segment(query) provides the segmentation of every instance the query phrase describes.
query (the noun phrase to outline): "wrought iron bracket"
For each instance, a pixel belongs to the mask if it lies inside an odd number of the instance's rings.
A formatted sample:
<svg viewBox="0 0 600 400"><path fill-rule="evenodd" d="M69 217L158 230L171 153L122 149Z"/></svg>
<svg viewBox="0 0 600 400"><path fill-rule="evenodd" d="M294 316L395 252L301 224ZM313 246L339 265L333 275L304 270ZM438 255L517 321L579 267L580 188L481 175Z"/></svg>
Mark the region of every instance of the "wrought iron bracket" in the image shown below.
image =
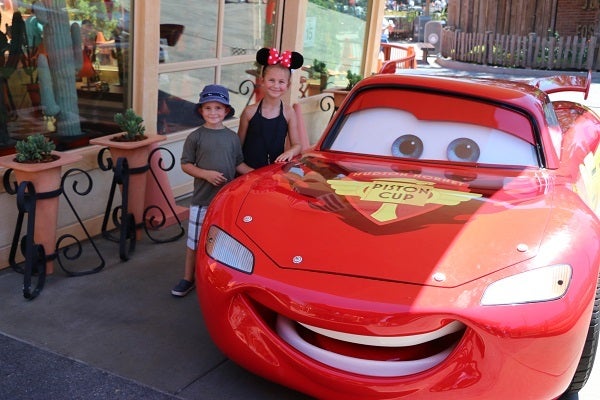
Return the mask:
<svg viewBox="0 0 600 400"><path fill-rule="evenodd" d="M155 243L165 243L174 241L182 237L185 231L180 220L165 191L161 186L158 178L151 166L151 161L156 154L160 154L161 150L166 152L170 157L170 163L166 166L162 157L157 160L158 168L166 172L172 169L175 164L175 157L167 148L157 147L149 153L146 165L135 168L130 168L126 158L118 157L115 164L110 157L104 155L110 149L106 147L100 150L97 157L99 168L104 171L113 170L113 177L101 229L103 237L111 241L119 243L119 255L122 261L129 260L129 254L135 250L136 240L136 233L138 229L143 229L147 236ZM179 227L175 234L164 238L158 237L154 233L165 225L167 219L165 211L159 205L149 205L145 207L141 221L135 221L135 217L129 210L129 179L131 175L140 174L150 172L150 176L156 183L171 213L175 218ZM113 207L116 191L119 184L121 188L121 204ZM114 224L117 232L109 231L108 226L109 219ZM149 215L153 211L158 212L159 217Z"/></svg>
<svg viewBox="0 0 600 400"><path fill-rule="evenodd" d="M72 276L86 275L99 272L105 266L105 261L83 223L65 190L65 179L75 172L81 172L88 180L88 190L79 192L76 179L72 187L74 193L81 195L87 195L91 190L92 182L90 176L85 171L73 168L67 171L62 177L60 187L52 192L37 193L33 183L29 181L24 181L17 185L16 181L11 181L12 169L7 169L3 176L3 184L7 193L16 195L18 212L16 224L9 255L9 264L15 271L24 275L23 282L23 296L30 300L36 298L41 292L44 286L46 278L46 262L56 260L67 275ZM76 269L69 269L65 259L71 262L78 259L83 253L81 242L73 235L62 235L56 242L54 249L45 249L43 245L35 243L34 237L35 233L36 205L38 200L51 199L59 196L63 195L82 228L88 240L93 247L99 259L99 264L87 270ZM16 262L17 251L19 247L24 258L23 262ZM24 219L27 213L27 223L25 235L21 237ZM76 253L72 251L74 245L79 249ZM33 290L32 281L36 281Z"/></svg>

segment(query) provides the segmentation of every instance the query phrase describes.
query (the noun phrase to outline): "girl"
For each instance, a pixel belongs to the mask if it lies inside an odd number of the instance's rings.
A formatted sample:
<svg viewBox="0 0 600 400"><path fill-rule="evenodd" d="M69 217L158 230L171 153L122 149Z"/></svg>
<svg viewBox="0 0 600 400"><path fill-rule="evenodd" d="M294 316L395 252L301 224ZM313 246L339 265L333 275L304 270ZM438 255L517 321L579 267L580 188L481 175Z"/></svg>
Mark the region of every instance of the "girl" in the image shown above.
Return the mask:
<svg viewBox="0 0 600 400"><path fill-rule="evenodd" d="M257 103L247 106L241 114L238 135L242 144L245 164L253 168L259 168L275 162L287 162L300 153L301 147L296 117L292 107L284 103L281 98L289 88L291 83L291 70L299 68L303 65L303 56L296 52L285 51L281 54L275 49L262 48L257 52L256 61L263 66L262 74L263 80L263 98ZM286 138L289 142L289 148L285 151Z"/></svg>

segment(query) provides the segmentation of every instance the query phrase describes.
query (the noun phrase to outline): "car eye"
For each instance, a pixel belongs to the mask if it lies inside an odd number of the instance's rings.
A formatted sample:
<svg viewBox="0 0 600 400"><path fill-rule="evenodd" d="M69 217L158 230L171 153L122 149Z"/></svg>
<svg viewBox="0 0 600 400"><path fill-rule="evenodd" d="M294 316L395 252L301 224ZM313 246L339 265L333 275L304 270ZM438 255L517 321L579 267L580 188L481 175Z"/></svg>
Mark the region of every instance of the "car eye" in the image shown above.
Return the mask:
<svg viewBox="0 0 600 400"><path fill-rule="evenodd" d="M224 231L214 225L209 228L206 240L205 250L210 257L223 264L242 272L250 274L253 272L254 264L254 257L251 251L234 238Z"/></svg>
<svg viewBox="0 0 600 400"><path fill-rule="evenodd" d="M572 267L567 264L558 264L543 267L523 272L494 282L487 287L481 299L481 304L485 306L491 305L516 304L549 301L561 298L566 293L572 278Z"/></svg>
<svg viewBox="0 0 600 400"><path fill-rule="evenodd" d="M449 161L468 162L474 162L478 160L480 155L480 149L476 142L468 138L459 138L454 140L448 145L447 152L447 158Z"/></svg>
<svg viewBox="0 0 600 400"><path fill-rule="evenodd" d="M398 137L393 143L392 146L392 155L396 157L413 158L418 159L422 155L424 147L422 140L418 137L412 134L409 134Z"/></svg>

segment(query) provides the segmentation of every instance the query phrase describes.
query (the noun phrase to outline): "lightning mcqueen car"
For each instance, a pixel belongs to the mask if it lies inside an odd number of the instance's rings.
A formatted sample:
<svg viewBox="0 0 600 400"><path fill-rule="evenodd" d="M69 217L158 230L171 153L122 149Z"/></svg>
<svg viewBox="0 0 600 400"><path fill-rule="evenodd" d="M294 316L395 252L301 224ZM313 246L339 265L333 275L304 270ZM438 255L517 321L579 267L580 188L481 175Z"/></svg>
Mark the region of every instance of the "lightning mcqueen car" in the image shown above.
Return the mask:
<svg viewBox="0 0 600 400"><path fill-rule="evenodd" d="M589 91L590 77L564 76L527 82L415 75L378 75L363 80L353 89L335 115L318 144L295 162L269 166L234 180L213 200L205 219L197 259L198 297L208 330L217 346L232 360L254 373L315 397L325 399L554 399L581 389L590 374L597 348L600 317L600 225L598 220L600 185L600 121L593 111L572 101L550 101L548 94L561 90Z"/></svg>

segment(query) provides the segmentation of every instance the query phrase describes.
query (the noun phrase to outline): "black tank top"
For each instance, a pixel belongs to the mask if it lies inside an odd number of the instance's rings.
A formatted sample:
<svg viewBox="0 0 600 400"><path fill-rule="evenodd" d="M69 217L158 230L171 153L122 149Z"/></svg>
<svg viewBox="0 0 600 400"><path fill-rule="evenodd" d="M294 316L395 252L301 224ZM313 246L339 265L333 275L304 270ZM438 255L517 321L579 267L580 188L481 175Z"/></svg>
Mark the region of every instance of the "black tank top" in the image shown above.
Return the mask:
<svg viewBox="0 0 600 400"><path fill-rule="evenodd" d="M273 163L276 158L283 153L287 134L287 123L283 111L283 102L281 102L279 115L276 118L268 119L262 116L262 101L261 101L256 112L249 122L246 136L243 147L244 160L246 164L253 168L258 168Z"/></svg>

